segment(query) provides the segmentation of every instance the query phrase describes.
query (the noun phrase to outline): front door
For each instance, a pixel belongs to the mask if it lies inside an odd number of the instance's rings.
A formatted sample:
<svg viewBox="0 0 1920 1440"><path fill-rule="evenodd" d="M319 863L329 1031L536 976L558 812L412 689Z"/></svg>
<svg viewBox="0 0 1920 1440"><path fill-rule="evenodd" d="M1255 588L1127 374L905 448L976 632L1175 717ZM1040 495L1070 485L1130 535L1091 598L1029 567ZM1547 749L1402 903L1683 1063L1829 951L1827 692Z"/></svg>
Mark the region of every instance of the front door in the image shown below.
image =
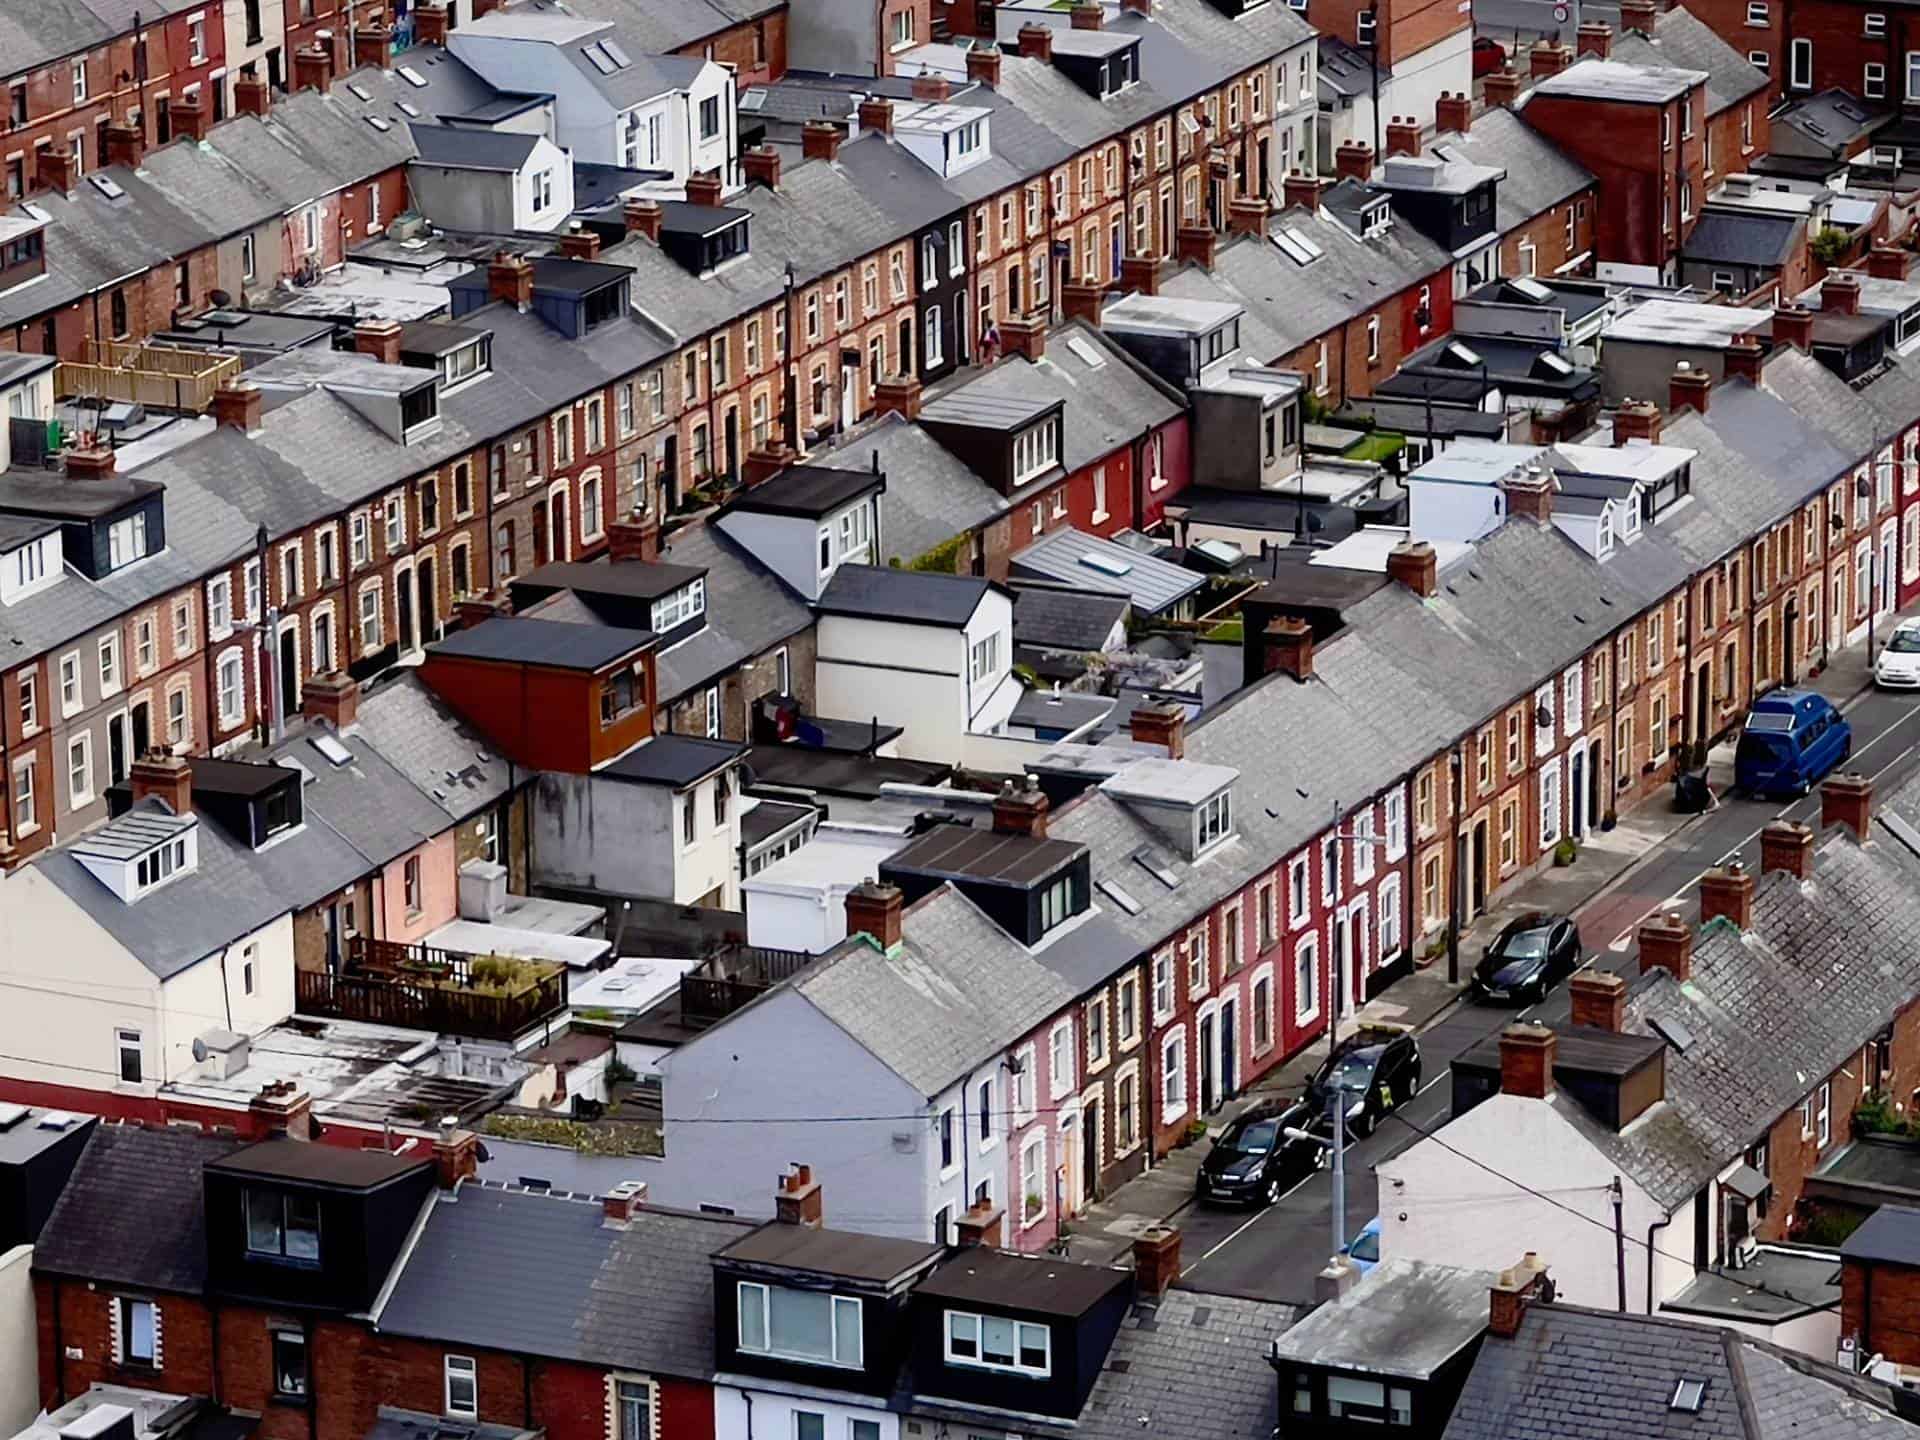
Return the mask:
<svg viewBox="0 0 1920 1440"><path fill-rule="evenodd" d="M396 594L398 614L397 631L397 642L400 653L410 653L417 648L413 583L410 577L402 575L396 585Z"/></svg>
<svg viewBox="0 0 1920 1440"><path fill-rule="evenodd" d="M1056 1196L1060 1217L1065 1218L1079 1211L1080 1177L1085 1167L1082 1162L1078 1117L1070 1114L1063 1117L1060 1124L1060 1163L1056 1181Z"/></svg>
<svg viewBox="0 0 1920 1440"><path fill-rule="evenodd" d="M1895 607L1897 550L1897 529L1890 521L1882 530L1876 582L1876 613L1881 616L1889 615Z"/></svg>
<svg viewBox="0 0 1920 1440"><path fill-rule="evenodd" d="M738 485L740 478L740 432L738 407L727 409L724 418L724 441L727 479L730 485Z"/></svg>
<svg viewBox="0 0 1920 1440"><path fill-rule="evenodd" d="M415 573L418 612L423 638L428 641L438 639L439 628L434 559L431 555L422 555L418 561Z"/></svg>
<svg viewBox="0 0 1920 1440"><path fill-rule="evenodd" d="M1586 818L1586 785L1587 755L1584 749L1576 749L1569 754L1569 821L1571 834L1576 839L1584 837Z"/></svg>
<svg viewBox="0 0 1920 1440"><path fill-rule="evenodd" d="M1790 686L1797 682L1796 654L1799 637L1798 595L1788 597L1785 607L1782 629L1783 651L1783 681Z"/></svg>
<svg viewBox="0 0 1920 1440"><path fill-rule="evenodd" d="M561 491L552 496L550 504L551 512L550 532L552 553L555 560L564 561L570 558L571 540L567 492Z"/></svg>
<svg viewBox="0 0 1920 1440"><path fill-rule="evenodd" d="M1210 1015L1201 1019L1197 1041L1200 1070L1200 1108L1203 1113L1212 1111L1218 1105L1216 1054L1217 1019Z"/></svg>
<svg viewBox="0 0 1920 1440"><path fill-rule="evenodd" d="M1712 732L1711 703L1711 661L1700 666L1694 677L1695 745L1699 749L1694 763L1704 766L1706 762L1706 748L1708 738Z"/></svg>
<svg viewBox="0 0 1920 1440"><path fill-rule="evenodd" d="M1335 1023L1347 1010L1347 992L1348 978L1351 972L1350 937L1346 914L1342 913L1335 916L1336 935L1333 949L1335 973L1332 977L1333 1010L1330 1020Z"/></svg>
<svg viewBox="0 0 1920 1440"><path fill-rule="evenodd" d="M1237 1001L1231 997L1223 1000L1219 1014L1220 1052L1219 1081L1223 1096L1231 1096L1238 1088L1237 1061Z"/></svg>
<svg viewBox="0 0 1920 1440"><path fill-rule="evenodd" d="M110 718L108 725L109 772L111 783L118 784L127 778L130 766L129 726L127 716L122 712Z"/></svg>
<svg viewBox="0 0 1920 1440"><path fill-rule="evenodd" d="M1097 1100L1088 1103L1083 1113L1081 1131L1084 1138L1081 1165L1081 1198L1083 1203L1091 1204L1097 1197L1102 1148L1101 1112Z"/></svg>
<svg viewBox="0 0 1920 1440"><path fill-rule="evenodd" d="M297 631L290 627L280 632L278 650L278 675L277 690L281 717L285 718L298 712L298 648Z"/></svg>
<svg viewBox="0 0 1920 1440"><path fill-rule="evenodd" d="M326 970L330 973L338 973L341 967L343 945L340 906L336 903L322 907L324 922Z"/></svg>
<svg viewBox="0 0 1920 1440"><path fill-rule="evenodd" d="M132 735L132 755L137 758L146 754L152 745L151 724L151 706L146 700L134 703L130 711Z"/></svg>
<svg viewBox="0 0 1920 1440"><path fill-rule="evenodd" d="M1483 818L1473 826L1471 842L1472 862L1470 868L1470 892L1471 914L1476 916L1485 908L1487 889L1488 842L1488 822Z"/></svg>

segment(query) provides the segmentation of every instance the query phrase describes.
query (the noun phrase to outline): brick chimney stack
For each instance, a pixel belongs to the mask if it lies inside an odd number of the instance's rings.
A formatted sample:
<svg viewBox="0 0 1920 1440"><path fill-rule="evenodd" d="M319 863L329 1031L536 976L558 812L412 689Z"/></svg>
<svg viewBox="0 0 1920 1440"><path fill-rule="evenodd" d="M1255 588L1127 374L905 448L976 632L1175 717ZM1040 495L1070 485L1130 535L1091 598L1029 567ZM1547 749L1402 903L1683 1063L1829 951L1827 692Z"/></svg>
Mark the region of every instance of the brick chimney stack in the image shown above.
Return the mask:
<svg viewBox="0 0 1920 1440"><path fill-rule="evenodd" d="M1870 778L1855 771L1832 775L1821 787L1821 828L1838 823L1853 831L1858 840L1865 841L1869 835L1873 811L1873 784Z"/></svg>
<svg viewBox="0 0 1920 1440"><path fill-rule="evenodd" d="M400 365L401 359L402 327L397 321L375 319L360 321L354 328L355 352L386 365Z"/></svg>
<svg viewBox="0 0 1920 1440"><path fill-rule="evenodd" d="M205 142L210 124L210 113L207 104L201 99L188 99L183 97L174 101L170 108L170 118L174 135L194 143Z"/></svg>
<svg viewBox="0 0 1920 1440"><path fill-rule="evenodd" d="M1623 977L1596 968L1578 971L1570 979L1568 985L1572 1024L1618 1033L1623 1029L1627 985Z"/></svg>
<svg viewBox="0 0 1920 1440"><path fill-rule="evenodd" d="M1466 92L1442 92L1436 103L1436 130L1441 134L1455 133L1464 135L1470 133L1472 118L1472 96Z"/></svg>
<svg viewBox="0 0 1920 1440"><path fill-rule="evenodd" d="M449 7L445 0L424 0L414 9L415 45L445 47L449 28Z"/></svg>
<svg viewBox="0 0 1920 1440"><path fill-rule="evenodd" d="M742 167L749 184L757 183L770 190L778 191L781 172L781 156L777 148L769 145L763 145L745 150L741 157Z"/></svg>
<svg viewBox="0 0 1920 1440"><path fill-rule="evenodd" d="M1550 475L1535 466L1501 479L1500 488L1505 497L1508 514L1514 518L1527 518L1543 524L1551 523L1554 508L1553 497L1554 483Z"/></svg>
<svg viewBox="0 0 1920 1440"><path fill-rule="evenodd" d="M128 779L133 803L137 805L150 797L164 801L175 816L192 814L192 768L186 759L174 755L156 747L134 761L129 770Z"/></svg>
<svg viewBox="0 0 1920 1440"><path fill-rule="evenodd" d="M1748 331L1732 336L1724 353L1724 378L1730 380L1743 379L1757 386L1761 380L1764 354L1756 337Z"/></svg>
<svg viewBox="0 0 1920 1440"><path fill-rule="evenodd" d="M455 1116L443 1117L433 1148L438 1185L443 1189L454 1190L462 1181L474 1178L478 1171L480 1141L477 1133L459 1127Z"/></svg>
<svg viewBox="0 0 1920 1440"><path fill-rule="evenodd" d="M960 1249L983 1248L998 1249L1003 1245L1005 1211L986 1200L972 1205L956 1223L956 1244Z"/></svg>
<svg viewBox="0 0 1920 1440"><path fill-rule="evenodd" d="M718 169L689 173L684 188L687 203L707 207L717 207L721 202L723 186Z"/></svg>
<svg viewBox="0 0 1920 1440"><path fill-rule="evenodd" d="M807 120L802 128L802 146L803 158L807 160L823 160L830 163L836 160L843 137L840 127L831 121L821 120Z"/></svg>
<svg viewBox="0 0 1920 1440"><path fill-rule="evenodd" d="M816 1229L823 1228L824 1206L821 1186L813 1177L809 1166L800 1163L778 1178L776 1194L776 1219L779 1223L804 1226Z"/></svg>
<svg viewBox="0 0 1920 1440"><path fill-rule="evenodd" d="M344 671L335 670L308 678L301 688L302 713L310 720L325 720L338 732L352 725L356 722L360 690L359 682Z"/></svg>
<svg viewBox="0 0 1920 1440"><path fill-rule="evenodd" d="M1516 101L1523 87L1522 77L1509 66L1488 74L1483 83L1483 97L1486 105L1490 108L1509 106Z"/></svg>
<svg viewBox="0 0 1920 1440"><path fill-rule="evenodd" d="M893 131L893 102L885 96L870 96L860 102L857 111L858 122L862 131L891 135Z"/></svg>
<svg viewBox="0 0 1920 1440"><path fill-rule="evenodd" d="M234 109L237 114L251 115L264 120L271 114L271 92L266 80L258 76L243 74L236 78L234 84Z"/></svg>
<svg viewBox="0 0 1920 1440"><path fill-rule="evenodd" d="M966 54L967 76L970 82L996 89L1000 87L1002 68L1002 54L997 45L989 45L971 47Z"/></svg>
<svg viewBox="0 0 1920 1440"><path fill-rule="evenodd" d="M1336 175L1366 183L1371 180L1374 159L1372 147L1363 142L1348 141L1340 144L1335 150L1334 167Z"/></svg>
<svg viewBox="0 0 1920 1440"><path fill-rule="evenodd" d="M1535 81L1559 74L1571 65L1573 57L1572 47L1556 43L1535 44L1529 56L1529 73Z"/></svg>
<svg viewBox="0 0 1920 1440"><path fill-rule="evenodd" d="M1385 127L1385 153L1387 157L1420 155L1422 147L1420 126L1416 118L1410 117L1394 116Z"/></svg>
<svg viewBox="0 0 1920 1440"><path fill-rule="evenodd" d="M310 1095L290 1079L268 1083L249 1100L247 1130L251 1138L262 1139L277 1136L303 1142L310 1141L312 1133Z"/></svg>
<svg viewBox="0 0 1920 1440"><path fill-rule="evenodd" d="M355 68L376 66L384 70L391 69L393 38L391 31L383 25L362 23L353 30L352 37L353 64Z"/></svg>
<svg viewBox="0 0 1920 1440"><path fill-rule="evenodd" d="M131 169L138 169L144 160L144 135L140 126L109 125L103 132L106 164L121 165Z"/></svg>
<svg viewBox="0 0 1920 1440"><path fill-rule="evenodd" d="M1751 927L1754 878L1737 859L1726 867L1709 870L1700 877L1700 924L1704 926L1714 920L1723 918L1742 931Z"/></svg>
<svg viewBox="0 0 1920 1440"><path fill-rule="evenodd" d="M1490 1291L1489 1334L1508 1340L1517 1334L1528 1306L1534 1299L1551 1294L1546 1277L1546 1266L1534 1252L1528 1251L1518 1265L1500 1273Z"/></svg>
<svg viewBox="0 0 1920 1440"><path fill-rule="evenodd" d="M660 526L652 510L632 513L608 526L608 557L610 562L653 562L659 560Z"/></svg>
<svg viewBox="0 0 1920 1440"><path fill-rule="evenodd" d="M1134 1262L1136 1297L1144 1299L1156 1299L1166 1293L1178 1278L1181 1270L1181 1231L1176 1227L1157 1223L1142 1230L1133 1242L1132 1250Z"/></svg>
<svg viewBox="0 0 1920 1440"><path fill-rule="evenodd" d="M1192 263L1204 270L1212 271L1217 245L1217 236L1210 226L1202 225L1186 226L1178 226L1176 233L1176 256L1180 263Z"/></svg>
<svg viewBox="0 0 1920 1440"><path fill-rule="evenodd" d="M1264 675L1282 671L1301 683L1312 679L1314 660L1314 638L1312 628L1306 621L1294 617L1282 616L1269 621L1261 637L1263 660L1261 670Z"/></svg>
<svg viewBox="0 0 1920 1440"><path fill-rule="evenodd" d="M262 429L263 393L251 382L227 381L212 396L210 408L218 425L238 429L247 434L256 434Z"/></svg>
<svg viewBox="0 0 1920 1440"><path fill-rule="evenodd" d="M1397 543L1387 557L1387 575L1422 598L1429 598L1437 594L1437 555L1431 543L1426 541L1405 540Z"/></svg>
<svg viewBox="0 0 1920 1440"><path fill-rule="evenodd" d="M1044 25L1026 25L1017 32L1018 54L1023 58L1033 59L1050 65L1052 59L1052 28Z"/></svg>
<svg viewBox="0 0 1920 1440"><path fill-rule="evenodd" d="M1799 304L1775 306L1772 319L1772 338L1776 348L1790 346L1804 352L1810 349L1812 334L1812 312Z"/></svg>
<svg viewBox="0 0 1920 1440"><path fill-rule="evenodd" d="M533 289L533 265L526 257L500 250L488 267L489 299L510 305L523 314L530 309Z"/></svg>
<svg viewBox="0 0 1920 1440"><path fill-rule="evenodd" d="M316 44L296 49L293 58L293 89L295 93L314 88L325 95L330 88L333 67L331 52L323 45Z"/></svg>
<svg viewBox="0 0 1920 1440"><path fill-rule="evenodd" d="M1029 775L1025 788L1015 789L1015 781L1007 780L994 800L992 808L992 828L996 834L1026 836L1043 840L1047 835L1047 819L1050 803L1034 778Z"/></svg>
<svg viewBox="0 0 1920 1440"><path fill-rule="evenodd" d="M904 896L898 887L880 882L866 882L847 892L846 903L847 936L866 935L884 952L890 952L902 942Z"/></svg>
<svg viewBox="0 0 1920 1440"><path fill-rule="evenodd" d="M1085 0L1085 3L1077 3L1072 6L1070 12L1070 24L1072 29L1078 30L1097 31L1103 28L1104 13L1101 5L1095 0Z"/></svg>
<svg viewBox="0 0 1920 1440"><path fill-rule="evenodd" d="M1688 361L1681 360L1676 367L1670 380L1669 411L1677 415L1693 409L1704 415L1708 412L1713 381L1710 372L1691 365Z"/></svg>
<svg viewBox="0 0 1920 1440"><path fill-rule="evenodd" d="M1579 24L1576 39L1576 50L1579 57L1606 60L1610 58L1613 33L1608 23L1595 21Z"/></svg>
<svg viewBox="0 0 1920 1440"><path fill-rule="evenodd" d="M1185 708L1176 704L1151 704L1136 707L1129 718L1130 737L1137 743L1155 745L1165 749L1171 759L1178 760L1184 757Z"/></svg>
<svg viewBox="0 0 1920 1440"><path fill-rule="evenodd" d="M639 1180L629 1180L618 1183L602 1196L603 1225L623 1229L627 1228L639 1212L645 1208L648 1191L646 1182Z"/></svg>
<svg viewBox="0 0 1920 1440"><path fill-rule="evenodd" d="M1858 315L1860 306L1860 287L1858 277L1850 272L1838 271L1829 273L1824 279L1821 286L1821 308L1824 313L1852 316Z"/></svg>
<svg viewBox="0 0 1920 1440"><path fill-rule="evenodd" d="M1517 1022L1505 1028L1500 1034L1501 1092L1506 1095L1543 1100L1550 1097L1554 1090L1553 1068L1557 1039L1554 1031L1542 1025Z"/></svg>
<svg viewBox="0 0 1920 1440"><path fill-rule="evenodd" d="M74 194L78 173L75 157L69 149L57 143L36 152L35 180L40 188L70 196Z"/></svg>
<svg viewBox="0 0 1920 1440"><path fill-rule="evenodd" d="M1876 242L1872 247L1867 262L1868 274L1874 278L1904 281L1909 278L1913 254L1901 246L1886 242Z"/></svg>
<svg viewBox="0 0 1920 1440"><path fill-rule="evenodd" d="M1632 440L1643 440L1651 444L1659 444L1661 436L1662 413L1657 405L1650 401L1627 397L1616 411L1613 426L1613 443L1617 448Z"/></svg>
<svg viewBox="0 0 1920 1440"><path fill-rule="evenodd" d="M657 244L660 239L664 218L664 210L657 200L629 200L623 207L623 221L627 235L639 234Z"/></svg>
<svg viewBox="0 0 1920 1440"><path fill-rule="evenodd" d="M1674 975L1675 979L1683 983L1690 979L1693 932L1678 913L1669 912L1648 919L1642 923L1637 932L1640 971L1643 975L1654 969L1665 969Z"/></svg>
<svg viewBox="0 0 1920 1440"><path fill-rule="evenodd" d="M1287 208L1303 208L1315 214L1319 213L1324 192L1328 182L1317 176L1309 176L1298 170L1290 172L1282 181L1282 192L1283 205Z"/></svg>
<svg viewBox="0 0 1920 1440"><path fill-rule="evenodd" d="M1803 882L1811 877L1813 833L1810 827L1783 820L1777 820L1767 825L1761 832L1762 875L1784 870Z"/></svg>
<svg viewBox="0 0 1920 1440"><path fill-rule="evenodd" d="M913 100L941 104L951 98L951 83L945 76L923 67L922 72L911 79L911 92Z"/></svg>

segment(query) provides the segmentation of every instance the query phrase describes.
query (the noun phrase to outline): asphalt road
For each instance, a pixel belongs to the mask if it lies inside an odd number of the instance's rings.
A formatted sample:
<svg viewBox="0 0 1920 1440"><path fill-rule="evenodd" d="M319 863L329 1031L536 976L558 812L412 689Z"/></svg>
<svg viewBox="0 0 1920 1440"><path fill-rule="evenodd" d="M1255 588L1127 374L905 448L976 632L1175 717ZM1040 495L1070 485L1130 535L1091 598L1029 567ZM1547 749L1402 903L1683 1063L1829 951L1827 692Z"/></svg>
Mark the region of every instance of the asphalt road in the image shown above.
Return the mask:
<svg viewBox="0 0 1920 1440"><path fill-rule="evenodd" d="M1272 1208L1254 1212L1191 1207L1180 1218L1187 1269L1179 1283L1188 1289L1310 1305L1314 1298L1314 1278L1332 1252L1332 1181L1329 1173L1310 1176ZM1759 830L1779 816L1818 825L1818 794L1789 805L1723 796L1719 807L1683 829L1575 912L1591 964L1628 976L1638 967L1631 933L1654 910L1676 907L1691 916L1698 906L1692 887L1702 873L1738 853L1757 870ZM1867 692L1847 712L1854 729L1854 751L1848 767L1876 777L1876 798L1883 799L1920 768L1920 696ZM1443 1011L1419 1031L1424 1089L1401 1113L1419 1130L1434 1130L1448 1119L1451 1060L1514 1019L1515 1011L1483 1007L1465 999ZM1347 1151L1347 1234L1352 1235L1378 1212L1374 1166L1419 1139L1417 1130L1389 1118L1374 1135L1352 1143ZM1518 1013L1552 1022L1566 1019L1569 1005L1562 985L1543 1005Z"/></svg>

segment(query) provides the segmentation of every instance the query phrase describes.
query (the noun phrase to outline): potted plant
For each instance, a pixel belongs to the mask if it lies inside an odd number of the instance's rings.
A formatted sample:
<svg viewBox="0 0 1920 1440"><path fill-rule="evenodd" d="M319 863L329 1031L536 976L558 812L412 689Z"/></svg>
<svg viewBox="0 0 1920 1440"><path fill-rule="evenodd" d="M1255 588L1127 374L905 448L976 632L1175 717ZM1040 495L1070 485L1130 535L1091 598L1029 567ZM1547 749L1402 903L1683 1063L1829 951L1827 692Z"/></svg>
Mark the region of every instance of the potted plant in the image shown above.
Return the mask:
<svg viewBox="0 0 1920 1440"><path fill-rule="evenodd" d="M1576 862L1578 851L1576 843L1571 837L1563 837L1555 846L1553 852L1553 862L1555 866L1564 868Z"/></svg>

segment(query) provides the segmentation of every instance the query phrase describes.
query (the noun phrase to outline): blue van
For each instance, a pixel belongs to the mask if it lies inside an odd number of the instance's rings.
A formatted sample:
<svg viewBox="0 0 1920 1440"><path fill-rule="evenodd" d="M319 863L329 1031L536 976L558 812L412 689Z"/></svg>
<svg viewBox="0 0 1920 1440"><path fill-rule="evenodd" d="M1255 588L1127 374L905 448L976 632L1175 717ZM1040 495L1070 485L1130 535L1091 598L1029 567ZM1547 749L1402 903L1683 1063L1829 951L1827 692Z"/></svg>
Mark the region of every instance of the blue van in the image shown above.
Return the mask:
<svg viewBox="0 0 1920 1440"><path fill-rule="evenodd" d="M1738 789L1756 796L1801 796L1851 754L1852 738L1850 723L1824 696L1809 690L1784 689L1771 692L1754 701L1737 747L1735 763L1735 783Z"/></svg>

